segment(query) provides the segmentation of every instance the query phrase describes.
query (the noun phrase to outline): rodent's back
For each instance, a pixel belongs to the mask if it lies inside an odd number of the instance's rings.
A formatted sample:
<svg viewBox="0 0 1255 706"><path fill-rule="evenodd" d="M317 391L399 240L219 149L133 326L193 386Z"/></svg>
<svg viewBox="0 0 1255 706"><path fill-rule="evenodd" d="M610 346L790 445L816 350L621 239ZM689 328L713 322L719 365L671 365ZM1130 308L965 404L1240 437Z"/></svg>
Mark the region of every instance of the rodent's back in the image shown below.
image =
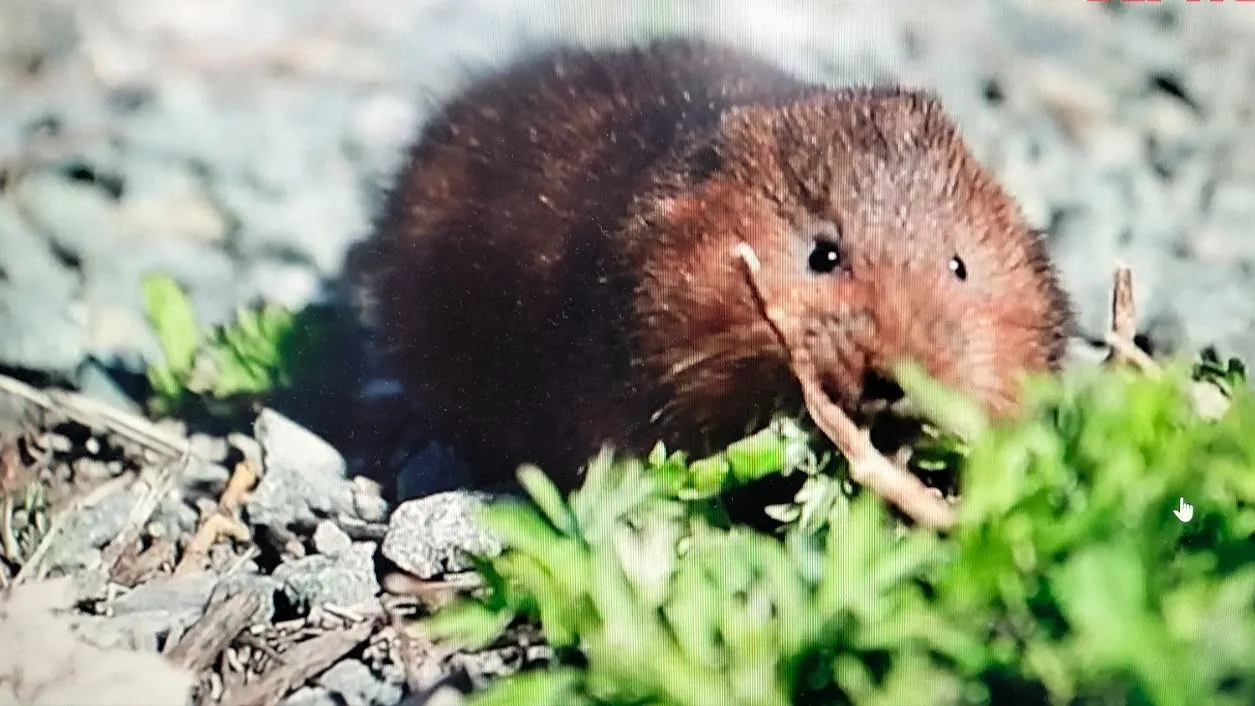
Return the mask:
<svg viewBox="0 0 1255 706"><path fill-rule="evenodd" d="M567 474L590 453L588 439L630 423L627 335L631 282L620 270L633 267L611 243L649 171L716 127L729 107L765 102L805 87L776 67L740 53L705 45L671 41L609 54L570 50L541 55L475 84L443 108L424 128L384 205L376 227L374 289L382 332L408 388L427 406L436 429L486 474L508 473L520 461L538 462L556 476Z"/></svg>

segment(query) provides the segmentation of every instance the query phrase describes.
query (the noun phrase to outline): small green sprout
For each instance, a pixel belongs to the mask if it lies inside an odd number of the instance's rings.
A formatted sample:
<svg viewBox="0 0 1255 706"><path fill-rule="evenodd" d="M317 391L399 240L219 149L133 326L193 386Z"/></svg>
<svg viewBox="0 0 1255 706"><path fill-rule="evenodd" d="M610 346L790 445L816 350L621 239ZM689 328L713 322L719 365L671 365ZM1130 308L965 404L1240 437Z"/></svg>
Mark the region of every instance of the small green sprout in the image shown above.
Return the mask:
<svg viewBox="0 0 1255 706"><path fill-rule="evenodd" d="M263 399L277 390L291 386L303 365L309 362L309 353L318 350L318 341L328 333L324 321L274 305L238 309L234 320L222 325L202 329L185 293L173 279L163 275L148 275L143 280L143 292L147 311L161 348L163 360L149 364L148 378L153 394L151 405L156 414L176 414L197 400L225 413L241 403Z"/></svg>

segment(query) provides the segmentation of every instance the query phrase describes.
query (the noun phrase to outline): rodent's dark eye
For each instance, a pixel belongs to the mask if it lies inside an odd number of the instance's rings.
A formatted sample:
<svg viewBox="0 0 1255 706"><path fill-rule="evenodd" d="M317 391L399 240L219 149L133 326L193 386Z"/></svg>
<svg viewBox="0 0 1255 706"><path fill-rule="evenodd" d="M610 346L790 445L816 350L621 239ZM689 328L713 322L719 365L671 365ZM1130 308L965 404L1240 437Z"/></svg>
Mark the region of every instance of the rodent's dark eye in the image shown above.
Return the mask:
<svg viewBox="0 0 1255 706"><path fill-rule="evenodd" d="M820 274L828 274L840 267L841 259L837 243L824 239L816 239L808 257L808 266L811 271Z"/></svg>
<svg viewBox="0 0 1255 706"><path fill-rule="evenodd" d="M967 279L967 270L965 264L962 259L957 256L950 258L949 267L952 272L959 280L964 281Z"/></svg>

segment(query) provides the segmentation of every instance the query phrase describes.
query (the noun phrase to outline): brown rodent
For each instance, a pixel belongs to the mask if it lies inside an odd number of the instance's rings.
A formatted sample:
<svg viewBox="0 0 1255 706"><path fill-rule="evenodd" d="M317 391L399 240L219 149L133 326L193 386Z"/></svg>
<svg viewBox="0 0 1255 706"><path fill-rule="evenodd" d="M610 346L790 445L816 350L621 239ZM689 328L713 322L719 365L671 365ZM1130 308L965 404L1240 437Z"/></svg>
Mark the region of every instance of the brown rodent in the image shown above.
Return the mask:
<svg viewBox="0 0 1255 706"><path fill-rule="evenodd" d="M561 50L531 59L471 86L426 125L378 218L373 289L382 333L407 387L425 405L439 435L456 447L485 482L508 480L522 462L536 463L566 488L578 482L577 469L607 441L624 453L644 453L658 440L695 454L715 450L767 421L773 410L799 407L800 390L732 252L741 239L754 247L767 275L800 297L795 307L831 398L853 416L902 394L889 377L893 360L910 357L943 382L974 394L995 416L1015 409L1019 374L1058 368L1071 311L1041 240L1023 220L1016 206L971 155L935 98L899 88L837 89L804 84L765 61L719 46L674 40L618 51Z"/></svg>

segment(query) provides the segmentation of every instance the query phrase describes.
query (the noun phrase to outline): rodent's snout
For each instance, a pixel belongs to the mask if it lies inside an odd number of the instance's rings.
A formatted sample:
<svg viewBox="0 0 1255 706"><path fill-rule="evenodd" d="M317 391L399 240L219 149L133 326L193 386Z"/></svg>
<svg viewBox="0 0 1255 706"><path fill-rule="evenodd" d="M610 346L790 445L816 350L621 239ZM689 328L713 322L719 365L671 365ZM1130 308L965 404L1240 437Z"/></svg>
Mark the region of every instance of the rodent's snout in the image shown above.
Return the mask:
<svg viewBox="0 0 1255 706"><path fill-rule="evenodd" d="M815 356L824 369L823 386L830 399L864 420L884 414L912 416L903 388L895 378L895 367L900 363L912 362L937 380L962 388L970 388L974 378L968 374L970 360L982 358L985 323L980 311L957 297L944 297L945 293L931 283L925 285L917 278L905 279L893 268L875 268L841 283L838 292L826 292L828 309L817 308L814 312L816 327L826 334L815 337Z"/></svg>
<svg viewBox="0 0 1255 706"><path fill-rule="evenodd" d="M859 409L866 413L877 413L893 406L905 397L905 393L901 386L890 376L874 369L866 370L862 377L858 400Z"/></svg>

